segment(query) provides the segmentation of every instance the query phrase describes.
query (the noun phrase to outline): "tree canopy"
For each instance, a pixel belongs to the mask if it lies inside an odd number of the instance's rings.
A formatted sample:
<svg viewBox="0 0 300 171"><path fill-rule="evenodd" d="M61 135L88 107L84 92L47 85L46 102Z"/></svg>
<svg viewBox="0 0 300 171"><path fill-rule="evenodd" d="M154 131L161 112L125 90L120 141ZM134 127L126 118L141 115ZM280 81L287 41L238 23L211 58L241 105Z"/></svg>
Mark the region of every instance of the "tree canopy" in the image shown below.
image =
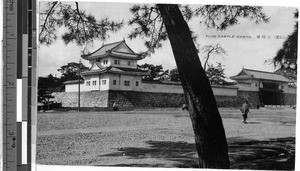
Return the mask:
<svg viewBox="0 0 300 171"><path fill-rule="evenodd" d="M39 77L38 80L38 89L46 89L51 91L55 89L55 87L59 85L60 83L60 82L59 78L55 77L51 74L50 74L46 77Z"/></svg>
<svg viewBox="0 0 300 171"><path fill-rule="evenodd" d="M54 1L46 3L45 10L40 13L39 38L39 42L42 44L50 45L57 39L58 29L62 27L66 27L66 31L61 35L61 39L67 44L73 42L81 46L85 45L85 50L84 48L83 53L88 53L88 47L96 40L105 40L109 37L109 33L113 33L119 30L123 27L124 23L123 21L113 21L106 17L100 19L96 19L94 15L91 14L86 11L81 10L77 1L74 6L69 2Z"/></svg>
<svg viewBox="0 0 300 171"><path fill-rule="evenodd" d="M209 64L206 72L207 74L207 76L211 85L225 85L226 83L224 71L224 65L221 64L223 63L217 63L217 66L212 65L214 64Z"/></svg>
<svg viewBox="0 0 300 171"><path fill-rule="evenodd" d="M144 70L148 70L150 73L150 75L149 76L145 76L144 75L143 80L148 81L158 80L163 79L161 78L168 74L169 71L168 70L164 71L162 65L158 65L154 66L153 64L149 64L145 63L146 64L138 65L138 68L140 68Z"/></svg>
<svg viewBox="0 0 300 171"><path fill-rule="evenodd" d="M165 26L163 22L161 13L156 4L135 4L129 9L133 17L128 20L124 19L119 19L122 21L113 21L106 17L101 18L97 18L92 14L80 9L78 2L71 3L56 1L45 3L45 10L41 11L40 15L39 38L39 42L42 44L51 45L57 38L57 30L61 27L67 28L61 38L66 44L74 42L81 46L87 46L82 53L87 53L89 44L92 44L94 40L105 40L109 37L109 33L113 33L118 31L126 24L130 25L133 29L128 36L131 40L140 36L144 40L144 44L147 49L146 51L141 53L144 56L150 55L156 51L154 50L162 47L162 42L168 40L168 35ZM199 24L203 24L209 28L214 28L220 30L224 30L228 27L238 24L239 19L243 18L247 18L254 21L255 23L268 22L269 19L260 6L242 6L220 5L195 5L192 7L189 5L179 5L178 6L184 18L187 22L194 18L199 18ZM197 43L197 36L194 32L190 31L192 37L195 43Z"/></svg>
<svg viewBox="0 0 300 171"><path fill-rule="evenodd" d="M64 82L64 81L73 80L78 80L78 70L80 67L80 71L83 71L88 69L88 67L87 67L81 63L71 62L67 64L62 66L57 70L60 71L62 75L60 79ZM80 79L84 79L81 77L80 75Z"/></svg>
<svg viewBox="0 0 300 171"><path fill-rule="evenodd" d="M180 76L178 70L178 68L173 68L175 69L170 70L169 75L170 81L177 82L181 81L180 80Z"/></svg>
<svg viewBox="0 0 300 171"><path fill-rule="evenodd" d="M286 72L290 72L290 74L297 73L297 58L298 38L298 20L297 20L296 21L294 28L294 31L289 35L288 35L286 39L283 43L282 48L280 48L277 52L275 57L274 57L272 62L273 62L275 67L279 67L281 69L286 70ZM298 19L298 10L296 10L296 11L294 14L294 19Z"/></svg>
<svg viewBox="0 0 300 171"><path fill-rule="evenodd" d="M190 5L178 5L179 8L186 22L190 21L193 18L199 18L199 24L203 24L209 28L214 28L218 30L224 30L228 27L238 24L239 19L244 18L249 18L247 19L252 20L257 24L261 22L269 22L269 19L266 14L262 11L262 7L256 6L239 6L217 5L203 5L195 6L191 7ZM161 12L158 7L158 5L139 4L135 4L130 10L133 16L133 18L129 20L129 25L133 26L133 31L129 34L129 38L134 38L141 37L144 41L144 43L148 50L143 53L148 56L156 51L154 50L162 47L162 42L168 40L168 35L164 24L162 18ZM193 40L196 44L197 36L194 32L190 31Z"/></svg>

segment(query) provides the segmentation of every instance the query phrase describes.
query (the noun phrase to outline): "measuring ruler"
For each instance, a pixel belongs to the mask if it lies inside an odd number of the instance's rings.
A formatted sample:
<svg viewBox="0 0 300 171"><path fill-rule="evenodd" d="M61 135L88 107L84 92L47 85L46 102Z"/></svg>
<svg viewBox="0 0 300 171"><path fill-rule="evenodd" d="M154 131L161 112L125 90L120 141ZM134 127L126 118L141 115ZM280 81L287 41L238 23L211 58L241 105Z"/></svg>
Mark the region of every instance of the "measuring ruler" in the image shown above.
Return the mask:
<svg viewBox="0 0 300 171"><path fill-rule="evenodd" d="M2 119L3 127L2 136L3 134L2 153L2 171L29 171L34 170L35 158L36 130L36 113L37 95L36 91L37 85L36 70L37 66L36 39L36 0L4 0L3 5L3 115Z"/></svg>

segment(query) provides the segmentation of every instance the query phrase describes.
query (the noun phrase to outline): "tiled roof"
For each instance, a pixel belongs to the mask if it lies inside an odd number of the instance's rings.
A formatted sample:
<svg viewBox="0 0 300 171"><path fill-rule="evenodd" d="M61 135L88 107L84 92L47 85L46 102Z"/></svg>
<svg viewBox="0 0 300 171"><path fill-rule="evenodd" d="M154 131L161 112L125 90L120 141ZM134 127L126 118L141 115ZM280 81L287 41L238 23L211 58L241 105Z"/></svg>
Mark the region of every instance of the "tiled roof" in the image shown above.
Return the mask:
<svg viewBox="0 0 300 171"><path fill-rule="evenodd" d="M235 76L229 77L234 80L252 79L268 80L284 82L289 82L289 80L285 77L282 75L270 72L260 71L257 70L243 69L240 73Z"/></svg>
<svg viewBox="0 0 300 171"><path fill-rule="evenodd" d="M86 55L82 55L82 58L89 60L95 59L108 56L109 55L113 55L119 57L134 59L138 59L138 54L137 54L133 51L131 49L126 43L124 39L123 41L116 42L108 44L103 44L100 48L95 51L91 53ZM127 50L129 49L130 52L125 52L115 50L121 47L120 46L120 45L124 46L128 49Z"/></svg>
<svg viewBox="0 0 300 171"><path fill-rule="evenodd" d="M105 68L95 70L91 70L80 73L83 75L91 75L105 73L116 73L128 75L149 75L149 72L148 71L144 71L139 69L128 68L114 67L103 67Z"/></svg>
<svg viewBox="0 0 300 171"><path fill-rule="evenodd" d="M97 56L100 55L104 55L106 52L107 51L111 50L121 43L123 42L121 41L119 42L118 42L107 44L103 44L103 46L99 48L99 49L89 55Z"/></svg>

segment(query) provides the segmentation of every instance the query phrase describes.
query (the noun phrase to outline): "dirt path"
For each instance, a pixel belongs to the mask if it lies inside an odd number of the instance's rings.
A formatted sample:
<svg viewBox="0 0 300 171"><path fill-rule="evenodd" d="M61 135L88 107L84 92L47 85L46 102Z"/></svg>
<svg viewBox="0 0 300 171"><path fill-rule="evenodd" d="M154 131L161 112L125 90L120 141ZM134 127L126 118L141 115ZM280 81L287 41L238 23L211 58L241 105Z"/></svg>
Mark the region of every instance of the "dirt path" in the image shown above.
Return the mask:
<svg viewBox="0 0 300 171"><path fill-rule="evenodd" d="M190 120L187 112L183 112L177 109L156 109L152 110L139 110L128 112L93 112L78 113L74 112L38 114L37 163L42 164L92 165L119 166L162 167L196 167L197 161L193 133ZM220 109L229 145L229 151L232 168L264 168L256 160L268 159L266 166L280 168L287 168L292 160L294 153L295 121L295 111L289 109L271 110L267 109L257 110L252 110L250 115L249 124L242 124L239 110L225 109ZM284 163L277 166L275 163Z"/></svg>

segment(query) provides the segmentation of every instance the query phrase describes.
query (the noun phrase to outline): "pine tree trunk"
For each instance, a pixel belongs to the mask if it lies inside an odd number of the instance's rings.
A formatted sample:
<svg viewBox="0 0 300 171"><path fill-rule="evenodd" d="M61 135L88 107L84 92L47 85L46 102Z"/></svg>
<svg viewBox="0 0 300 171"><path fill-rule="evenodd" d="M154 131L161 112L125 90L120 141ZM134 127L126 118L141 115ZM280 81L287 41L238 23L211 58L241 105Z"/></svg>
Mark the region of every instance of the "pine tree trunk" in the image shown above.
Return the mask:
<svg viewBox="0 0 300 171"><path fill-rule="evenodd" d="M201 65L196 48L191 37L190 30L179 9L178 5L162 4L158 4L159 9L165 25L179 72L181 81L189 108L189 112L192 123L195 136L196 147L199 158L199 167L204 168L229 168L228 148L223 125L211 87L205 72Z"/></svg>

